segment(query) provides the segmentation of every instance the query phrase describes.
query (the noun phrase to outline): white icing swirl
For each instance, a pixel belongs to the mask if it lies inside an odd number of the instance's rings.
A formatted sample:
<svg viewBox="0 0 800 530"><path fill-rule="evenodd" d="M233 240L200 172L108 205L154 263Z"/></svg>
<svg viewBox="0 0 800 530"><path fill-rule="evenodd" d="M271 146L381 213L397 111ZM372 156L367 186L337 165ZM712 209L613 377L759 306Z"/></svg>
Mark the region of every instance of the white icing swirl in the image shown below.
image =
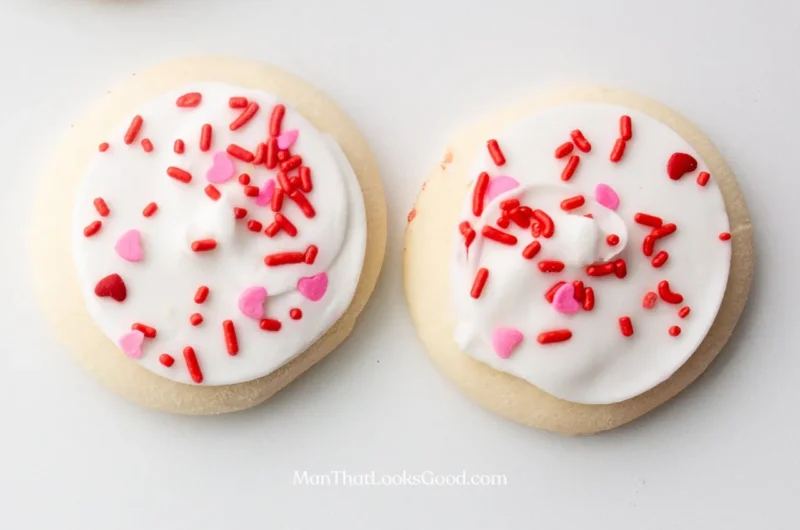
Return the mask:
<svg viewBox="0 0 800 530"><path fill-rule="evenodd" d="M287 105L281 131L297 130L299 134L290 152L302 156L303 164L311 168L314 190L306 194L317 214L310 219L286 196L281 212L298 228L296 238L282 232L273 238L246 228L247 220L258 220L265 228L273 222L274 212L246 195L237 178L242 172L250 175L250 184L261 189L268 180L276 178L276 171L232 158L236 170L233 179L214 185L222 196L215 202L204 193L213 156L234 143L252 152L267 139L270 113L278 101L271 93L218 83L200 83L166 93L142 105L134 114L141 115L145 122L132 146L122 141L131 120L122 123L109 134L109 150L94 156L76 198L73 233L74 256L88 310L99 328L116 343L136 321L157 328L157 337L144 340L140 362L147 369L177 382L192 383L181 353L186 346L193 346L207 386L239 383L267 375L304 351L332 326L348 307L357 287L366 248L366 223L363 199L355 174L337 143L321 133L299 113ZM282 327L278 333L259 329L259 321L246 316L236 307L241 293L254 285L266 288L265 318L280 320ZM125 262L113 249L118 237L132 228L141 232L144 257L140 262ZM127 298L121 303L94 295L94 288L99 279L117 272L127 285ZM315 262L268 267L263 260L267 255L285 252L304 252L311 244L319 248ZM298 292L298 281L324 272L328 278L327 290L319 302L310 300ZM243 110L229 108L230 97L243 97L261 107L248 124L233 132L228 126ZM234 357L227 353L222 321L233 320L240 350ZM202 93L202 102L192 109L176 106L177 97L190 92ZM211 150L199 150L200 129L206 122L213 127ZM191 241L210 238L217 241L217 248L210 252L192 252ZM165 174L170 165L192 173L191 183L182 183ZM83 227L97 218L104 223L99 233L84 238ZM112 213L102 219L92 204L96 197L103 198ZM194 303L194 294L200 285L209 286L210 294L203 304ZM150 201L158 204L158 211L148 219L141 212ZM163 352L175 357L175 365L167 368L158 361ZM192 313L201 313L205 321L195 328L188 320ZM172 150L176 138L185 141L185 152L179 155ZM234 217L234 207L246 208L248 217L237 221ZM138 143L147 137L155 147L149 154ZM302 319L291 319L288 312L295 307L302 311Z"/></svg>
<svg viewBox="0 0 800 530"><path fill-rule="evenodd" d="M472 214L473 183L465 199L459 222L468 221L478 235L466 252L463 235L456 230L451 269L453 298L457 319L455 339L461 350L497 369L515 375L560 398L580 403L597 404L619 402L642 393L667 379L691 356L710 328L724 296L730 264L730 243L719 240L719 234L730 230L723 200L713 177L705 188L696 183L697 174L708 169L693 148L670 128L643 113L614 105L587 103L554 107L524 118L496 137L508 163L498 168L484 149L471 169L471 175L511 176L521 184L489 201L479 219ZM517 245L504 245L479 235L485 225L497 227L501 201L512 198L550 214L556 227L553 238L537 237L542 248L532 261L522 258L522 251L535 237L512 223L505 231L518 237ZM596 301L593 310L572 314L558 313L544 295L556 282L581 280L593 289ZM650 213L678 226L677 232L659 241L655 249L669 252L668 262L657 269L642 252L642 241L651 229L633 221L636 212ZM579 128L592 145L591 152L572 151L582 159L572 179L563 184L559 177L568 158L555 159L554 150L569 139L571 130ZM688 153L700 162L697 170L674 182L666 174L667 159L675 152ZM621 115L632 117L634 133L619 164L608 159L619 133ZM655 291L663 279L685 298L678 306L659 299L653 308L642 307L646 293ZM626 260L627 277L589 277L585 266L618 259ZM519 331L523 338L507 357L493 347L493 333L500 328ZM616 213L593 201L596 185L609 184L621 198ZM541 344L536 340L541 332L568 328L573 336L565 342ZM469 295L479 268L488 268L489 278L478 300ZM567 213L559 207L562 200L583 194L587 204ZM543 260L560 260L566 265L559 273L542 273L536 265ZM630 317L635 333L628 337L622 335L619 318ZM678 309L689 305L691 312L684 320L678 316ZM620 241L613 247L605 241L609 234L616 234ZM671 336L667 330L674 325L682 329L680 336Z"/></svg>

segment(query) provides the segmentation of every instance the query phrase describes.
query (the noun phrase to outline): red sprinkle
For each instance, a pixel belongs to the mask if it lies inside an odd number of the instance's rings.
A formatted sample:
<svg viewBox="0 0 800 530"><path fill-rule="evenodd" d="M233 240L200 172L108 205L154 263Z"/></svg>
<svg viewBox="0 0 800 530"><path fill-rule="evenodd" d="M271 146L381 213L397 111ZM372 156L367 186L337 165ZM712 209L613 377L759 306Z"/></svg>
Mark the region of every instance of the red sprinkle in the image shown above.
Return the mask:
<svg viewBox="0 0 800 530"><path fill-rule="evenodd" d="M255 159L255 155L251 152L236 144L230 144L227 148L227 153L232 156L245 162L250 163Z"/></svg>
<svg viewBox="0 0 800 530"><path fill-rule="evenodd" d="M567 283L564 281L559 281L552 286L544 295L548 303L552 303L554 299L556 293L560 287Z"/></svg>
<svg viewBox="0 0 800 530"><path fill-rule="evenodd" d="M407 222L410 223L413 221L416 216L416 209L414 208L412 208L409 212L407 216Z"/></svg>
<svg viewBox="0 0 800 530"><path fill-rule="evenodd" d="M526 229L530 227L531 223L531 218L527 216L524 212L522 208L516 208L510 212L510 216L511 220L521 228Z"/></svg>
<svg viewBox="0 0 800 530"><path fill-rule="evenodd" d="M302 311L298 308L292 308L289 313L290 318L294 320L299 320L301 319L303 315Z"/></svg>
<svg viewBox="0 0 800 530"><path fill-rule="evenodd" d="M569 340L572 336L572 331L565 329L561 330L554 330L541 333L537 336L537 341L541 344L546 344L562 342Z"/></svg>
<svg viewBox="0 0 800 530"><path fill-rule="evenodd" d="M185 144L183 140L181 139L176 139L173 146L173 151L177 154L183 154L185 150Z"/></svg>
<svg viewBox="0 0 800 530"><path fill-rule="evenodd" d="M644 213L636 213L634 217L634 221L639 224L656 228L662 226L663 222L661 218L651 215Z"/></svg>
<svg viewBox="0 0 800 530"><path fill-rule="evenodd" d="M488 239L490 239L499 243L507 245L516 245L518 241L516 237L511 234L506 233L496 229L496 228L487 225L483 227L481 234Z"/></svg>
<svg viewBox="0 0 800 530"><path fill-rule="evenodd" d="M583 301L585 296L584 285L583 281L579 280L574 280L572 286L573 284L573 295L574 299L580 303L584 302Z"/></svg>
<svg viewBox="0 0 800 530"><path fill-rule="evenodd" d="M731 239L731 234L727 232L722 232L724 233L720 233L719 236L718 236L721 241L727 241Z"/></svg>
<svg viewBox="0 0 800 530"><path fill-rule="evenodd" d="M273 222L265 229L265 233L268 237L272 238L276 236L280 230L280 228L278 224Z"/></svg>
<svg viewBox="0 0 800 530"><path fill-rule="evenodd" d="M568 160L566 165L563 170L561 174L561 181L569 181L574 174L577 168L581 158L577 155L572 155Z"/></svg>
<svg viewBox="0 0 800 530"><path fill-rule="evenodd" d="M533 220L531 224L531 233L534 238L537 238L541 236L541 224L537 221Z"/></svg>
<svg viewBox="0 0 800 530"><path fill-rule="evenodd" d="M275 213L275 218L274 216L275 223L279 225L281 229L285 231L290 237L295 237L297 234L297 229L283 214L279 213Z"/></svg>
<svg viewBox="0 0 800 530"><path fill-rule="evenodd" d="M294 155L281 163L280 167L281 171L287 172L300 167L302 164L302 158L298 155Z"/></svg>
<svg viewBox="0 0 800 530"><path fill-rule="evenodd" d="M318 254L318 248L314 245L310 245L305 252L303 261L307 264L313 264Z"/></svg>
<svg viewBox="0 0 800 530"><path fill-rule="evenodd" d="M183 351L184 359L188 370L192 379L195 383L202 383L203 379L203 375L198 362L194 349L188 345Z"/></svg>
<svg viewBox="0 0 800 530"><path fill-rule="evenodd" d="M243 97L231 97L229 100L229 107L235 109L243 109L248 106L248 102L247 98Z"/></svg>
<svg viewBox="0 0 800 530"><path fill-rule="evenodd" d="M255 165L259 165L264 163L266 158L266 144L262 142L258 144L257 149L256 147L255 157L252 163Z"/></svg>
<svg viewBox="0 0 800 530"><path fill-rule="evenodd" d="M244 187L244 194L249 197L256 197L259 195L260 191L258 187L250 185Z"/></svg>
<svg viewBox="0 0 800 530"><path fill-rule="evenodd" d="M533 217L538 221L541 226L541 233L544 238L549 238L554 235L555 227L552 218L542 210L537 209L532 212Z"/></svg>
<svg viewBox="0 0 800 530"><path fill-rule="evenodd" d="M124 137L124 141L127 145L131 145L135 141L137 136L140 131L143 124L143 118L137 114L132 120L131 124L126 132Z"/></svg>
<svg viewBox="0 0 800 530"><path fill-rule="evenodd" d="M643 251L644 255L648 257L653 255L654 249L655 240L650 234L644 238L643 243Z"/></svg>
<svg viewBox="0 0 800 530"><path fill-rule="evenodd" d="M300 188L303 192L308 193L312 191L313 187L311 176L311 171L309 167L305 166L301 166L299 169Z"/></svg>
<svg viewBox="0 0 800 530"><path fill-rule="evenodd" d="M674 337L680 336L681 332L681 328L678 326L673 326L669 328L669 334Z"/></svg>
<svg viewBox="0 0 800 530"><path fill-rule="evenodd" d="M678 314L679 318L683 318L682 319L686 318L689 314L691 310L689 306L684 306L679 310Z"/></svg>
<svg viewBox="0 0 800 530"><path fill-rule="evenodd" d="M489 185L489 174L483 171L478 177L473 192L473 202L472 207L473 213L476 217L480 217L483 211L484 197Z"/></svg>
<svg viewBox="0 0 800 530"><path fill-rule="evenodd" d="M214 250L217 246L217 242L213 239L194 240L191 245L191 249L195 252L202 252Z"/></svg>
<svg viewBox="0 0 800 530"><path fill-rule="evenodd" d="M658 283L658 292L661 298L666 302L672 304L680 304L683 300L683 296L670 290L670 287L668 281L664 280Z"/></svg>
<svg viewBox="0 0 800 530"><path fill-rule="evenodd" d="M616 163L620 161L625 151L626 143L623 138L618 138L615 143L610 155L610 161Z"/></svg>
<svg viewBox="0 0 800 530"><path fill-rule="evenodd" d="M247 216L247 210L243 208L235 207L234 208L234 213L235 219L242 219Z"/></svg>
<svg viewBox="0 0 800 530"><path fill-rule="evenodd" d="M209 288L206 286L199 286L195 294L194 303L201 304L205 302L208 296L209 292Z"/></svg>
<svg viewBox="0 0 800 530"><path fill-rule="evenodd" d="M200 313L195 313L190 316L190 322L193 326L197 326L201 324L203 321L203 317Z"/></svg>
<svg viewBox="0 0 800 530"><path fill-rule="evenodd" d="M95 208L99 214L103 217L107 217L109 215L110 211L106 203L102 198L99 197L94 199L93 203Z"/></svg>
<svg viewBox="0 0 800 530"><path fill-rule="evenodd" d="M659 251L652 260L651 265L656 268L659 268L665 264L669 257L669 254L665 251Z"/></svg>
<svg viewBox="0 0 800 530"><path fill-rule="evenodd" d="M102 225L102 221L93 221L88 225L84 228L83 232L85 237L90 237L96 234L101 229Z"/></svg>
<svg viewBox="0 0 800 530"><path fill-rule="evenodd" d="M293 188L291 181L285 172L279 171L276 176L277 181L281 189L283 189L286 193L290 192Z"/></svg>
<svg viewBox="0 0 800 530"><path fill-rule="evenodd" d="M108 150L110 146L109 145L107 142L102 142L104 143L99 144L98 148L99 152L104 152Z"/></svg>
<svg viewBox="0 0 800 530"><path fill-rule="evenodd" d="M487 147L491 157L496 166L502 166L505 164L506 160L499 146L497 141L494 139L492 139L487 142Z"/></svg>
<svg viewBox="0 0 800 530"><path fill-rule="evenodd" d="M571 132L571 137L574 143L578 149L585 153L591 152L591 145L586 139L583 134L580 130L576 129Z"/></svg>
<svg viewBox="0 0 800 530"><path fill-rule="evenodd" d="M654 239L660 239L667 236L673 234L677 230L677 226L673 223L669 223L657 228L656 228L651 231L650 236Z"/></svg>
<svg viewBox="0 0 800 530"><path fill-rule="evenodd" d="M221 197L221 193L219 191L214 185L210 184L206 186L204 190L207 196L213 200L216 201Z"/></svg>
<svg viewBox="0 0 800 530"><path fill-rule="evenodd" d="M538 267L542 273L555 273L560 272L564 269L565 265L563 262L554 260L543 260L538 263Z"/></svg>
<svg viewBox="0 0 800 530"><path fill-rule="evenodd" d="M619 236L615 234L610 234L606 237L606 241L609 246L615 246L619 244L620 240Z"/></svg>
<svg viewBox="0 0 800 530"><path fill-rule="evenodd" d="M266 146L265 163L266 169L276 169L278 162L277 156L278 150L277 139L273 137L268 140Z"/></svg>
<svg viewBox="0 0 800 530"><path fill-rule="evenodd" d="M156 203L155 202L151 202L144 208L142 213L144 217L150 217L157 211L158 207Z"/></svg>
<svg viewBox="0 0 800 530"><path fill-rule="evenodd" d="M316 213L314 209L303 194L303 193L295 189L287 194L290 199L297 204L303 213L307 218L311 218L315 217Z"/></svg>
<svg viewBox="0 0 800 530"><path fill-rule="evenodd" d="M202 99L202 94L195 92L191 92L193 93L188 93L181 96L177 99L176 104L179 107L197 107L200 103Z"/></svg>
<svg viewBox="0 0 800 530"><path fill-rule="evenodd" d="M501 201L500 206L501 210L505 211L509 211L519 207L520 203L518 199L512 198L513 199L508 199Z"/></svg>
<svg viewBox="0 0 800 530"><path fill-rule="evenodd" d="M303 263L305 258L304 253L298 252L285 252L268 255L264 259L266 266L278 266L290 264L296 264Z"/></svg>
<svg viewBox="0 0 800 530"><path fill-rule="evenodd" d="M624 316L619 319L619 323L620 329L624 337L631 337L634 333L634 331L631 319L627 316Z"/></svg>
<svg viewBox="0 0 800 530"><path fill-rule="evenodd" d="M627 268L625 260L619 259L614 262L614 268L616 276L621 279L626 277L627 273Z"/></svg>
<svg viewBox="0 0 800 530"><path fill-rule="evenodd" d="M230 356L234 356L239 352L238 346L238 342L233 322L230 320L224 320L222 324L226 346L228 352Z"/></svg>
<svg viewBox="0 0 800 530"><path fill-rule="evenodd" d="M522 255L525 259L530 260L534 258L538 254L541 249L541 245L538 241L534 240L528 245L523 249Z"/></svg>
<svg viewBox="0 0 800 530"><path fill-rule="evenodd" d="M170 367L174 364L175 360L172 356L166 353L159 355L159 362L166 367Z"/></svg>
<svg viewBox="0 0 800 530"><path fill-rule="evenodd" d="M144 151L149 153L153 151L153 145L150 139L146 138L145 138L141 140L141 145Z"/></svg>
<svg viewBox="0 0 800 530"><path fill-rule="evenodd" d="M489 274L488 269L484 268L480 268L477 273L472 286L471 293L472 298L477 299L480 297L488 278Z"/></svg>
<svg viewBox="0 0 800 530"><path fill-rule="evenodd" d="M250 102L247 106L237 118L231 123L229 127L231 131L235 131L247 124L259 110L259 105L255 102Z"/></svg>
<svg viewBox="0 0 800 530"><path fill-rule="evenodd" d="M582 307L585 311L589 311L593 310L595 303L594 290L590 287L586 287L584 291L584 299Z"/></svg>
<svg viewBox="0 0 800 530"><path fill-rule="evenodd" d="M250 175L246 173L242 173L238 178L238 181L240 184L245 186L250 184L251 179Z"/></svg>
<svg viewBox="0 0 800 530"><path fill-rule="evenodd" d="M211 125L206 123L201 128L200 145L200 149L202 152L206 152L210 150L212 140L213 130Z"/></svg>
<svg viewBox="0 0 800 530"><path fill-rule="evenodd" d="M589 276L596 277L609 275L615 273L616 267L614 262L607 262L601 264L595 265L591 265L586 268L586 272Z"/></svg>
<svg viewBox="0 0 800 530"><path fill-rule="evenodd" d="M248 230L255 232L260 232L262 228L262 223L256 220L252 219L251 219L247 222L247 226Z"/></svg>
<svg viewBox="0 0 800 530"><path fill-rule="evenodd" d="M277 154L277 158L278 162L283 162L287 160L290 156L290 154L288 150L278 150Z"/></svg>
<svg viewBox="0 0 800 530"><path fill-rule="evenodd" d="M571 142L566 142L555 149L555 158L560 159L568 155L572 152L574 148L574 144Z"/></svg>
<svg viewBox="0 0 800 530"><path fill-rule="evenodd" d="M285 112L285 107L281 104L277 104L273 109L270 117L269 126L269 132L270 136L275 137L279 136L281 131L282 122Z"/></svg>
<svg viewBox="0 0 800 530"><path fill-rule="evenodd" d="M561 210L568 211L574 209L579 208L585 204L585 199L583 195L577 195L564 200L560 204Z"/></svg>
<svg viewBox="0 0 800 530"><path fill-rule="evenodd" d="M632 137L632 124L631 119L628 115L624 115L620 117L620 133L621 139L625 141L629 141Z"/></svg>
<svg viewBox="0 0 800 530"><path fill-rule="evenodd" d="M157 334L157 330L155 328L139 323L134 323L130 329L142 332L146 338L155 338Z"/></svg>
<svg viewBox="0 0 800 530"><path fill-rule="evenodd" d="M654 307L657 300L657 295L653 292L649 292L643 297L642 307L646 309L651 309Z"/></svg>
<svg viewBox="0 0 800 530"><path fill-rule="evenodd" d="M167 167L167 175L179 181L184 183L188 183L192 180L192 176L189 172L179 168L173 166Z"/></svg>
<svg viewBox="0 0 800 530"><path fill-rule="evenodd" d="M284 196L284 192L282 188L278 187L275 190L271 199L271 210L274 212L279 212L282 208Z"/></svg>
<svg viewBox="0 0 800 530"><path fill-rule="evenodd" d="M459 224L459 230L464 238L465 247L468 249L474 240L476 236L476 232L472 228L468 221L464 221Z"/></svg>
<svg viewBox="0 0 800 530"><path fill-rule="evenodd" d="M276 332L280 330L282 326L281 322L277 320L273 319L262 319L259 323L259 327L263 330L267 331Z"/></svg>
<svg viewBox="0 0 800 530"><path fill-rule="evenodd" d="M503 215L501 215L501 216L497 221L497 225L502 228L507 230L510 226L510 220L507 216Z"/></svg>
<svg viewBox="0 0 800 530"><path fill-rule="evenodd" d="M701 186L705 187L709 181L711 175L707 172L700 172L698 175L697 180L697 184Z"/></svg>

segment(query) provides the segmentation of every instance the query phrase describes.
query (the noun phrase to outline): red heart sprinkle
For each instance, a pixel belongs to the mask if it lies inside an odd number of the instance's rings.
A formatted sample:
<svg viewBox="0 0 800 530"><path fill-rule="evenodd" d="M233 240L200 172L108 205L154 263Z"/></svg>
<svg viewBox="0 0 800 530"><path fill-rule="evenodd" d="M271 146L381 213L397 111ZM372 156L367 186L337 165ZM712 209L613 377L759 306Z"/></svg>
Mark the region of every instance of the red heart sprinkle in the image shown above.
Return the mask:
<svg viewBox="0 0 800 530"><path fill-rule="evenodd" d="M689 173L697 169L698 164L696 159L690 155L685 153L674 153L670 158L667 165L667 172L669 177L673 180L679 180L684 174Z"/></svg>
<svg viewBox="0 0 800 530"><path fill-rule="evenodd" d="M127 295L126 285L120 275L115 273L107 276L100 280L96 285L95 290L95 294L100 297L110 297L116 301L121 302L125 300Z"/></svg>

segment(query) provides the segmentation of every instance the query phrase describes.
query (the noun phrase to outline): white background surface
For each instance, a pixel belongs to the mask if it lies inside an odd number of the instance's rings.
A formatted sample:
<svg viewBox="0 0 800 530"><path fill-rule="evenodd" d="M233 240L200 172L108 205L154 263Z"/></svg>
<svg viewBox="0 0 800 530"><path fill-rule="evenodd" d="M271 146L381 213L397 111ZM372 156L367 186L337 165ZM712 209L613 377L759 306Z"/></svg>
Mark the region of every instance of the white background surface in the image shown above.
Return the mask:
<svg viewBox="0 0 800 530"><path fill-rule="evenodd" d="M546 529L793 529L800 481L800 431L797 406L800 399L800 287L797 280L800 163L798 157L800 5L791 1L697 0L650 1L324 0L142 0L136 1L2 0L0 7L0 238L0 529L156 530L261 528L270 529L496 529L512 527ZM55 341L37 310L26 273L25 227L38 174L57 140L90 103L128 75L164 59L203 53L242 55L281 65L328 92L352 117L370 139L382 169L389 207L389 247L382 279L354 334L342 347L267 404L247 412L212 418L187 418L149 412L110 394L78 367ZM522 427L479 409L436 372L416 339L404 305L400 266L405 217L425 176L459 126L534 90L574 81L601 82L639 91L677 108L710 135L738 174L755 224L758 248L757 273L751 300L731 343L702 379L670 403L634 424L593 438L567 438ZM491 473L507 475L506 487L319 487L292 485L295 470L393 473Z"/></svg>

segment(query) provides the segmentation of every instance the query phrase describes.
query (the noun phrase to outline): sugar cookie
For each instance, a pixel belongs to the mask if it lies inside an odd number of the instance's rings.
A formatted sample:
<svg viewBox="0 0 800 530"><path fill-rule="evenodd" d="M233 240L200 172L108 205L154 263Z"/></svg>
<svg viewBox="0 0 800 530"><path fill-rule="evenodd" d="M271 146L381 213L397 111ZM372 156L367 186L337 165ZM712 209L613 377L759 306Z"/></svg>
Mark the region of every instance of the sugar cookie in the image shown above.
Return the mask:
<svg viewBox="0 0 800 530"><path fill-rule="evenodd" d="M742 195L730 170L708 140L683 118L659 104L617 89L575 88L533 98L471 128L448 149L445 161L436 169L417 199L406 234L405 271L406 292L414 323L431 356L448 376L481 404L512 419L538 427L568 433L592 433L616 427L663 403L699 376L723 346L743 309L752 277L752 233Z"/></svg>
<svg viewBox="0 0 800 530"><path fill-rule="evenodd" d="M375 163L364 139L346 117L319 92L283 71L247 61L218 58L202 58L167 63L131 78L70 131L45 178L37 209L33 241L35 276L39 296L61 339L97 377L129 398L154 408L190 414L212 414L247 408L265 400L327 354L348 335L376 283L385 247L385 206Z"/></svg>

